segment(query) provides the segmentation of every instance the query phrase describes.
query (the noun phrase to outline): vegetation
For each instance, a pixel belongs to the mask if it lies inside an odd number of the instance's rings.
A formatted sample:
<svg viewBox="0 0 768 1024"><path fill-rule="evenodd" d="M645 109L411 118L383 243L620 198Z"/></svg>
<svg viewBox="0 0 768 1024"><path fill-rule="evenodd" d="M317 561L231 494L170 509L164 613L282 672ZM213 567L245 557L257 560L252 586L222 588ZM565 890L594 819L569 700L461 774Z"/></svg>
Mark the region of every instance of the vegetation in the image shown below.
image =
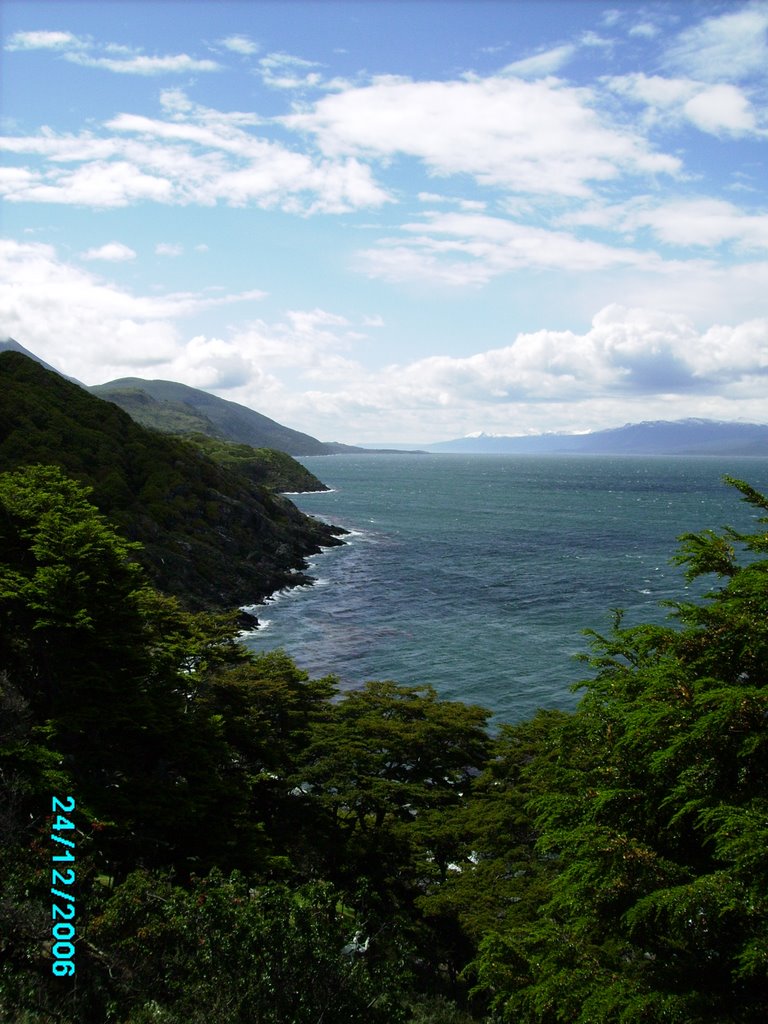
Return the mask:
<svg viewBox="0 0 768 1024"><path fill-rule="evenodd" d="M240 444L193 433L187 439L211 459L229 469L237 470L257 485L278 492L324 491L329 489L317 477L285 452L267 448L254 448L247 444Z"/></svg>
<svg viewBox="0 0 768 1024"><path fill-rule="evenodd" d="M127 537L143 544L137 555L158 588L179 598L190 608L222 609L254 603L276 590L304 580L305 556L338 542L338 531L299 512L291 502L274 492L273 486L307 481L304 469L281 453L260 454L248 448L201 440L198 445L143 429L124 412L14 351L0 353L0 467L5 470L37 463L58 465L71 477L92 488L93 501Z"/></svg>
<svg viewBox="0 0 768 1024"><path fill-rule="evenodd" d="M292 455L318 455L330 453L344 447L321 442L315 438L284 426L251 409L217 397L204 391L171 381L125 378L89 389L96 395L123 408L142 425L160 431L175 434L201 434L259 448L266 447L279 450Z"/></svg>
<svg viewBox="0 0 768 1024"><path fill-rule="evenodd" d="M332 677L311 680L280 651L254 657L240 646L232 616L190 611L153 588L132 543L90 502L94 495L55 466L31 466L0 475L0 1019L13 1024L255 1024L466 1024L473 1020L507 1024L758 1024L768 1013L768 498L733 480L756 514L756 532L685 535L678 558L691 576L709 576L713 590L701 603L675 604L669 624L624 627L619 616L609 636L593 636L592 673L575 712L545 712L490 737L484 709L441 699L432 689L378 682L341 696ZM76 976L51 974L51 795L76 797Z"/></svg>

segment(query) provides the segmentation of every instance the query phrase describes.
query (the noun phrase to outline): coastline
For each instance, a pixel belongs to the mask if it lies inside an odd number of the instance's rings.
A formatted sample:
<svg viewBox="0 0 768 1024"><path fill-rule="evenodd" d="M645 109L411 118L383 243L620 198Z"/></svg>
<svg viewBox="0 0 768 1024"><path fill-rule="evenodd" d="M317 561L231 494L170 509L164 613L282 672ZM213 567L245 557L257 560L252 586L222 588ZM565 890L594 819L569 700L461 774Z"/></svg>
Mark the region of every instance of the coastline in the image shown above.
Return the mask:
<svg viewBox="0 0 768 1024"><path fill-rule="evenodd" d="M325 521L308 513L300 513L317 523L324 536L322 540L318 540L313 548L303 553L298 565L295 564L276 580L269 590L249 603L238 606L238 621L241 627L241 636L258 632L262 627L256 610L264 607L268 601L273 600L285 593L289 593L300 587L312 587L316 582L316 578L308 574L308 558L340 546L346 543L342 538L351 534L350 530ZM326 488L324 492L313 491L293 492L280 492L281 494L322 493L329 492L333 489Z"/></svg>

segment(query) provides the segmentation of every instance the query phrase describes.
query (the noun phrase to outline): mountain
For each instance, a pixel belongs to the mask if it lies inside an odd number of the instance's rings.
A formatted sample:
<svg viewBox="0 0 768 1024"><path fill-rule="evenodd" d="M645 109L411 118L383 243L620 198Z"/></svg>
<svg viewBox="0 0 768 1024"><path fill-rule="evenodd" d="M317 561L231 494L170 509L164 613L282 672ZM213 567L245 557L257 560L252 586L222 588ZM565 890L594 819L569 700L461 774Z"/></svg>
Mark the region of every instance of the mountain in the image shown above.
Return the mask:
<svg viewBox="0 0 768 1024"><path fill-rule="evenodd" d="M51 372L57 373L76 384L83 386L76 378L61 373L55 368L30 351L25 348L14 339L8 337L0 340L0 352L6 351L19 353L36 362Z"/></svg>
<svg viewBox="0 0 768 1024"><path fill-rule="evenodd" d="M290 501L259 482L282 470L278 464L265 465L260 477L258 451L239 452L230 445L212 458L190 442L144 429L122 410L17 351L0 351L0 471L34 463L57 464L69 475L93 488L93 501L128 538L144 544L136 558L144 563L158 588L178 596L191 608L221 608L253 603L277 589L304 581L305 557L325 546L341 543L337 535L343 532L302 514Z"/></svg>
<svg viewBox="0 0 768 1024"><path fill-rule="evenodd" d="M334 442L322 442L311 436L284 426L254 410L195 388L176 382L135 378L123 378L89 388L92 393L121 407L142 425L166 433L185 435L197 434L261 448L270 448L296 456L342 454L372 454L393 453L391 449L371 449Z"/></svg>
<svg viewBox="0 0 768 1024"><path fill-rule="evenodd" d="M259 447L272 448L294 455L317 455L335 453L341 446L324 443L311 436L284 426L249 408L183 384L164 380L146 380L138 378L122 378L88 389L94 394L123 408L139 423L163 432L181 434L197 433Z"/></svg>
<svg viewBox="0 0 768 1024"><path fill-rule="evenodd" d="M583 434L566 434L548 433L540 435L510 436L481 434L424 446L431 452L461 453L534 454L693 455L768 455L768 425L690 418L677 421L649 421Z"/></svg>
<svg viewBox="0 0 768 1024"><path fill-rule="evenodd" d="M104 384L86 387L91 393L120 407L142 426L172 435L205 437L249 445L259 449L271 449L296 456L340 454L375 454L400 453L403 446L391 449L366 448L335 442L322 442L310 435L289 428L249 408L177 382L136 378L121 378ZM11 338L0 339L0 351L16 352L26 356L48 369L85 388L79 381L60 372ZM295 486L288 489L312 489Z"/></svg>

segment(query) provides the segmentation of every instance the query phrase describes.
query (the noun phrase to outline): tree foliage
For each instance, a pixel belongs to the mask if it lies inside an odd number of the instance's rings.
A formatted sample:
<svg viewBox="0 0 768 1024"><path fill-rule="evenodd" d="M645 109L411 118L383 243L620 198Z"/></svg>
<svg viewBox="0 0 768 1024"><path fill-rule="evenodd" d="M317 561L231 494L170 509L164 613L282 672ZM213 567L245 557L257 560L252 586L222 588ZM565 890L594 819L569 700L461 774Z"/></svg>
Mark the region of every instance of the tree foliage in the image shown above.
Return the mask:
<svg viewBox="0 0 768 1024"><path fill-rule="evenodd" d="M342 695L333 677L312 679L280 651L254 657L239 645L233 616L189 612L151 588L136 551L91 503L89 491L54 468L38 466L0 476L0 932L0 1021L27 1024L178 1024L215 1020L227 1024L465 1023L470 1019L519 1024L758 1024L768 1013L768 501L740 481L735 484L755 511L756 531L686 534L677 558L690 577L711 579L708 597L674 605L668 624L625 627L619 614L607 636L592 634L591 674L576 712L543 711L490 737L483 708L442 700L433 689L379 681ZM76 793L78 970L75 981L50 976L50 794Z"/></svg>
<svg viewBox="0 0 768 1024"><path fill-rule="evenodd" d="M678 561L687 567L690 578L713 572L718 582L703 603L675 605L676 624L625 629L619 620L609 637L593 635L595 677L586 683L580 707L561 727L556 771L549 758L534 757L526 770L527 785L535 787L529 803L537 833L536 852L549 867L548 883L533 916L484 938L475 969L502 1020L548 1022L671 1021L745 1024L764 1020L768 1011L768 703L768 561L764 560L767 516L759 515L757 532L684 535ZM766 511L766 500L743 483L734 482L755 509Z"/></svg>

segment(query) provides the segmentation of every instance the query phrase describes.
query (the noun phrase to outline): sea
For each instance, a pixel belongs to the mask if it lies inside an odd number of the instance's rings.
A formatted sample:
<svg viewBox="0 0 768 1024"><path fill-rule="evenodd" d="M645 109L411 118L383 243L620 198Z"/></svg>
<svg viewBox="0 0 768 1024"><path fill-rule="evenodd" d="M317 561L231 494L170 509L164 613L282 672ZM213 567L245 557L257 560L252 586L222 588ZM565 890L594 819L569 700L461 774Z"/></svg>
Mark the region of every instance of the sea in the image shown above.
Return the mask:
<svg viewBox="0 0 768 1024"><path fill-rule="evenodd" d="M492 711L491 725L528 719L539 708L573 709L592 670L580 657L591 650L587 629L604 635L611 627L615 609L623 609L625 624L669 621L671 610L662 603L703 598L719 581L711 576L687 586L682 568L670 563L681 534L730 525L746 533L758 530L758 512L722 479L727 473L768 494L768 458L652 457L373 454L308 457L299 460L332 490L290 495L302 511L349 530L343 546L325 549L309 561L314 584L280 592L254 608L261 625L243 639L255 651L282 649L313 677L335 675L342 692L373 680L391 680L407 686L430 685L444 698L482 705Z"/></svg>

